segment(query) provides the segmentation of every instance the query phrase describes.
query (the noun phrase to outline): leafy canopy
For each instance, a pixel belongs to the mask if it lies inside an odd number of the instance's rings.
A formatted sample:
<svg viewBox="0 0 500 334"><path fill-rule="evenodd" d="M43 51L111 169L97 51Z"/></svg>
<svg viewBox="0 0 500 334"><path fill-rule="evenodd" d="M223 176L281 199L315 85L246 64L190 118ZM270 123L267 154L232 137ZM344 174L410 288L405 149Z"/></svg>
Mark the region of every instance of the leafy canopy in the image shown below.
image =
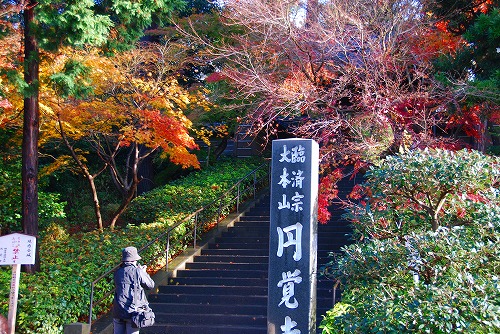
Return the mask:
<svg viewBox="0 0 500 334"><path fill-rule="evenodd" d="M145 30L149 28L154 24L161 24L167 21L173 11L184 8L184 0L131 1L127 0L106 1L81 0L57 1L43 0L38 2L35 8L35 30L40 47L45 50L54 51L62 46L67 45L82 47L89 45L106 46L109 51L130 49L140 37L144 35Z"/></svg>

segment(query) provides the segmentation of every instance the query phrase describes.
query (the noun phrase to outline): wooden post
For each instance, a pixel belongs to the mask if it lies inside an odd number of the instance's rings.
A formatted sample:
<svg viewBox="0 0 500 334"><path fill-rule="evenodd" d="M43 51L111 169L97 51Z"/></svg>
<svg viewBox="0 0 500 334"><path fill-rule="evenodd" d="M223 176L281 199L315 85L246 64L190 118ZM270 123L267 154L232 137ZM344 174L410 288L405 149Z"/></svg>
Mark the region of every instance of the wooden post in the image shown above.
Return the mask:
<svg viewBox="0 0 500 334"><path fill-rule="evenodd" d="M20 274L21 264L12 264L12 274L11 283L10 298L8 318L8 334L15 334L15 328L17 308L18 296L20 278Z"/></svg>

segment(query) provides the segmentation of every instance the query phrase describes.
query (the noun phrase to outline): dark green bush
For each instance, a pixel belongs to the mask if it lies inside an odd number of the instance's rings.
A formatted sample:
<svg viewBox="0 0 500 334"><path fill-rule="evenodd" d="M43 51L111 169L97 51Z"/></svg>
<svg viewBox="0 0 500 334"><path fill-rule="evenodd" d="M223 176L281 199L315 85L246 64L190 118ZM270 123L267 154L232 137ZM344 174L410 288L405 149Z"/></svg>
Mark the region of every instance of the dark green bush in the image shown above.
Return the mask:
<svg viewBox="0 0 500 334"><path fill-rule="evenodd" d="M21 231L21 177L21 163L19 159L12 161L6 161L0 158L0 217L2 217L0 221L0 231L3 234L11 233L13 231ZM61 219L65 217L64 207L66 203L61 201L59 194L40 191L38 195L39 197L39 228L42 229L46 227L55 219Z"/></svg>
<svg viewBox="0 0 500 334"><path fill-rule="evenodd" d="M162 222L173 214L189 214L193 208L199 208L208 204L223 194L231 186L241 178L255 169L264 162L260 159L249 159L245 160L227 159L223 159L214 166L208 167L200 171L174 181L164 186L151 191L133 200L124 216L126 221L133 224L139 224L147 222ZM260 170L259 175L261 177L267 173L266 167ZM242 185L250 185L254 178L250 178Z"/></svg>
<svg viewBox="0 0 500 334"><path fill-rule="evenodd" d="M500 160L472 151L448 152L437 150L411 152L390 158L371 170L366 185L366 195L347 217L355 220L353 226L361 241L343 249L343 255L328 266L328 272L343 284L342 302L327 314L322 323L323 333L500 333L500 193L499 188ZM433 229L433 222L439 224Z"/></svg>

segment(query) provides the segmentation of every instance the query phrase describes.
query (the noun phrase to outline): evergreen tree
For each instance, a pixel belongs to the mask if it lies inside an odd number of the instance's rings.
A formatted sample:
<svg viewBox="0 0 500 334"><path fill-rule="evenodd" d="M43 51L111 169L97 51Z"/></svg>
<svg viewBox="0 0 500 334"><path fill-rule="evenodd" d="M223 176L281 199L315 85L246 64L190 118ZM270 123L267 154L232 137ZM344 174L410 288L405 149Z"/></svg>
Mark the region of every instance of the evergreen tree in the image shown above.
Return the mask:
<svg viewBox="0 0 500 334"><path fill-rule="evenodd" d="M216 2L208 0L186 0L186 4L185 9L180 12L179 15L181 17L185 17L194 14L206 14L212 12L213 10L217 10L221 9L219 4Z"/></svg>
<svg viewBox="0 0 500 334"><path fill-rule="evenodd" d="M467 30L477 19L482 14L484 14L490 11L494 8L498 8L500 2L497 0L425 0L421 2L424 4L424 10L429 13L438 20L446 22L448 31L458 35L464 34Z"/></svg>
<svg viewBox="0 0 500 334"><path fill-rule="evenodd" d="M472 81L476 84L486 80L498 80L500 54L497 49L500 41L500 13L499 9L500 1L496 0L485 0L465 1L431 0L425 2L427 10L447 31L462 37L465 41L455 54L444 56L436 61L436 68L442 73L446 72L447 76L456 79L462 76L465 70Z"/></svg>
<svg viewBox="0 0 500 334"><path fill-rule="evenodd" d="M469 136L474 137L474 148L484 151L490 143L494 143L488 130L492 130L491 124L498 123L500 109L498 107L500 100L500 54L498 50L500 39L500 21L499 0L475 0L471 1L427 0L425 4L427 13L437 21L436 26L445 31L453 34L461 40L457 49L450 53L442 55L435 60L434 65L437 73L436 77L440 79L443 84L453 89L454 103L450 103L450 110L453 120L451 125L461 129Z"/></svg>

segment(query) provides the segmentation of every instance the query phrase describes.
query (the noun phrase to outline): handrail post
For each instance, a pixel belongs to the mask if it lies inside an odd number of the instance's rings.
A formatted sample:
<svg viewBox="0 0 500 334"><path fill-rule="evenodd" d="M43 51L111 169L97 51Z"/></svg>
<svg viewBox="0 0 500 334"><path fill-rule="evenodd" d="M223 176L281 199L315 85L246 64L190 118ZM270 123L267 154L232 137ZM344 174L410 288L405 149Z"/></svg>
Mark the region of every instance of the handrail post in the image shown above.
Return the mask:
<svg viewBox="0 0 500 334"><path fill-rule="evenodd" d="M238 212L239 214L240 198L240 187L241 183L238 183L237 192L237 197L236 212Z"/></svg>
<svg viewBox="0 0 500 334"><path fill-rule="evenodd" d="M217 222L217 229L219 228L219 224L220 218L222 211L222 204L223 198L221 198L219 204L218 212L216 220Z"/></svg>
<svg viewBox="0 0 500 334"><path fill-rule="evenodd" d="M333 287L333 294L332 299L333 297L332 306L332 307L335 306L336 302L336 291L338 286L340 282L341 281L336 280L336 281Z"/></svg>
<svg viewBox="0 0 500 334"><path fill-rule="evenodd" d="M256 194L257 180L257 173L255 172L253 176L254 181L253 184L253 196L254 200L256 198Z"/></svg>
<svg viewBox="0 0 500 334"><path fill-rule="evenodd" d="M91 285L90 305L89 316L89 324L91 327L92 321L92 316L93 306L94 288L94 282L92 282Z"/></svg>
<svg viewBox="0 0 500 334"><path fill-rule="evenodd" d="M169 256L170 242L170 232L171 234L170 230L167 234L166 252L166 261L165 270L168 278L169 260ZM167 278L167 283L168 285L168 280Z"/></svg>
<svg viewBox="0 0 500 334"><path fill-rule="evenodd" d="M196 249L197 230L198 222L198 213L199 215L198 211L195 215L194 225L195 223L194 230L194 235L193 248Z"/></svg>

